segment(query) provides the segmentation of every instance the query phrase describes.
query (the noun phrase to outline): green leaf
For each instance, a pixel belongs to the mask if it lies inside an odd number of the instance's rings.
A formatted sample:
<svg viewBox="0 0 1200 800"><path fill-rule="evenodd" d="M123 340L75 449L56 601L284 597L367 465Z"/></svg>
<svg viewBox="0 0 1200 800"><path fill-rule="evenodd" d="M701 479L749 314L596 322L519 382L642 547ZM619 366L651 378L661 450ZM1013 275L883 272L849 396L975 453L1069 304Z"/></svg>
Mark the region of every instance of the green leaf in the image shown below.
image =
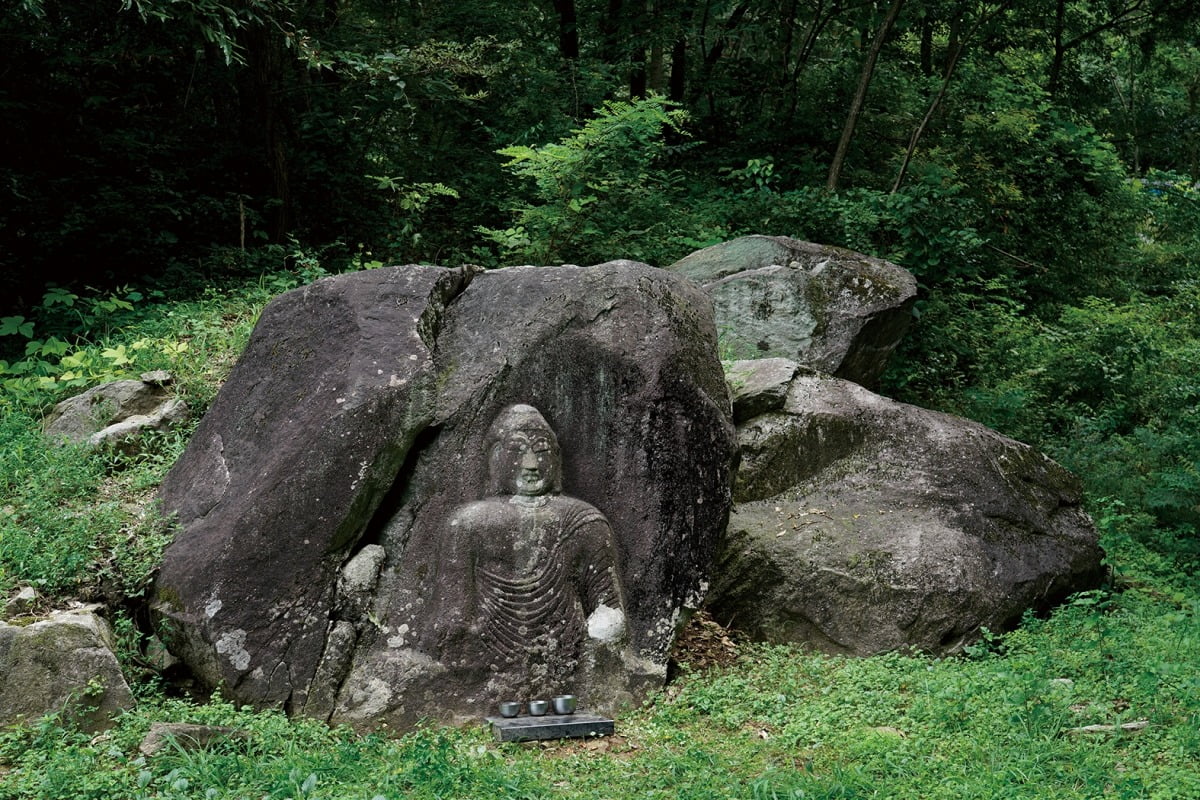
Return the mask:
<svg viewBox="0 0 1200 800"><path fill-rule="evenodd" d="M9 335L20 335L26 338L31 338L33 334L34 328L33 323L28 321L22 316L12 316L0 318L0 336Z"/></svg>
<svg viewBox="0 0 1200 800"><path fill-rule="evenodd" d="M67 342L57 338L52 336L44 342L39 349L40 355L56 355L60 356L65 354L69 351L70 346Z"/></svg>

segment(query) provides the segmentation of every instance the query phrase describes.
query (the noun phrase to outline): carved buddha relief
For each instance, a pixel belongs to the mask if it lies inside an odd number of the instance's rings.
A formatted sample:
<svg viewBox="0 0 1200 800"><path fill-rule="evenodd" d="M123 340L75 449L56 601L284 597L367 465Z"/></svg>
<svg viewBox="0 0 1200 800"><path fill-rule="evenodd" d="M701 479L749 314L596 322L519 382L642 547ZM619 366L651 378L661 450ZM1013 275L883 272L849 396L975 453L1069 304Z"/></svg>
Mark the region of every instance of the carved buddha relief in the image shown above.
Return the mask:
<svg viewBox="0 0 1200 800"><path fill-rule="evenodd" d="M485 440L489 479L487 498L460 506L449 517L440 572L438 610L442 658L463 666L472 661L487 668L507 689L535 691L564 688L592 662L598 649L621 649L625 636L625 613L617 567L613 532L604 514L586 502L562 495L561 455L554 431L532 405L514 405L499 413Z"/></svg>

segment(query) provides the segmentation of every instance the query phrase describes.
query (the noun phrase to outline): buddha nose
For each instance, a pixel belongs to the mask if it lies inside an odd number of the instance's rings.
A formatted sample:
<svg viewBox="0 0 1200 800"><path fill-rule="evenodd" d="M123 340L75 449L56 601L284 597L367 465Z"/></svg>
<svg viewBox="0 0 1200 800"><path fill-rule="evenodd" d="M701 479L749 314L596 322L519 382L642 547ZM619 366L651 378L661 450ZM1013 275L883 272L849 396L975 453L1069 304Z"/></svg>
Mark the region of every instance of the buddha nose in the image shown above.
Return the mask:
<svg viewBox="0 0 1200 800"><path fill-rule="evenodd" d="M521 464L521 469L539 469L540 465L540 462L536 453L532 451L527 451L522 455Z"/></svg>

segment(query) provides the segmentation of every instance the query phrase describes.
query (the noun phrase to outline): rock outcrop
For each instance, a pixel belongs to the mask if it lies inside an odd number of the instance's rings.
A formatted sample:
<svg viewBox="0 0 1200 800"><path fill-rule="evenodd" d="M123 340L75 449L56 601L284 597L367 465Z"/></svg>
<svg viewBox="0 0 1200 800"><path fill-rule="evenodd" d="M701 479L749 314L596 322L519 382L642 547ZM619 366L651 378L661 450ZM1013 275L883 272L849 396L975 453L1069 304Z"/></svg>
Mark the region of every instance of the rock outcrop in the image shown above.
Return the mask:
<svg viewBox="0 0 1200 800"><path fill-rule="evenodd" d="M703 285L713 299L723 351L736 359L788 358L808 367L870 387L874 386L908 326L917 291L914 276L897 265L848 250L804 242L784 237L748 236L696 251L668 268Z"/></svg>
<svg viewBox="0 0 1200 800"><path fill-rule="evenodd" d="M114 654L112 632L104 621L89 610L59 612L27 625L11 625L0 621L0 725L35 721L48 713L62 713L89 731L102 730L110 724L115 713L133 707L133 698Z"/></svg>
<svg viewBox="0 0 1200 800"><path fill-rule="evenodd" d="M508 268L482 274L432 267L398 267L329 278L281 296L266 308L249 345L160 492L165 512L177 515L178 534L166 553L155 589L155 608L174 630L171 645L202 681L234 699L361 725L403 727L421 718L477 719L520 692L571 690L585 709L612 709L663 683L669 647L682 614L699 603L728 510L735 445L709 299L688 281L631 261L589 267ZM537 687L513 671L526 636L530 650L548 654L554 645L542 622L550 605L574 620ZM613 565L611 582L579 567L599 546ZM559 479L526 485L529 474L552 475ZM562 547L545 545L556 531Z"/></svg>
<svg viewBox="0 0 1200 800"><path fill-rule="evenodd" d="M738 424L741 461L735 484L735 505L709 602L713 617L764 641L807 643L823 651L861 655L906 648L941 654L954 652L986 627L997 632L1014 625L1026 610L1044 608L1073 592L1094 587L1103 575L1095 528L1080 507L1080 490L1074 477L1043 454L971 421L891 401L854 384L791 366L794 374L782 403L777 389L788 364L765 361L734 364L729 373L758 414ZM761 386L768 396L752 402L750 386Z"/></svg>
<svg viewBox="0 0 1200 800"><path fill-rule="evenodd" d="M90 446L110 445L135 450L137 437L145 430L163 430L185 419L188 412L186 404L172 395L168 388L173 378L169 373L161 371L143 374L140 380L121 380L100 385L58 403L44 421L44 433L54 442L86 443Z"/></svg>

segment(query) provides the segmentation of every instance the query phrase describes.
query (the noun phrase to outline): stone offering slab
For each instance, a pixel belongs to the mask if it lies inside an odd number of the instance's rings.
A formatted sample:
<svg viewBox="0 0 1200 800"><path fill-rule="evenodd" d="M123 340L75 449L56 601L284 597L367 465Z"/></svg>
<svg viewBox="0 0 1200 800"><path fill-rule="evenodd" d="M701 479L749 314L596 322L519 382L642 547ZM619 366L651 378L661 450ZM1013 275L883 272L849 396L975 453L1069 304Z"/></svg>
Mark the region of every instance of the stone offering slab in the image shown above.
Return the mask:
<svg viewBox="0 0 1200 800"><path fill-rule="evenodd" d="M614 720L593 715L576 713L569 715L524 716L512 718L489 717L485 720L491 724L496 740L502 742L513 742L568 738L579 738L610 735L614 733Z"/></svg>

